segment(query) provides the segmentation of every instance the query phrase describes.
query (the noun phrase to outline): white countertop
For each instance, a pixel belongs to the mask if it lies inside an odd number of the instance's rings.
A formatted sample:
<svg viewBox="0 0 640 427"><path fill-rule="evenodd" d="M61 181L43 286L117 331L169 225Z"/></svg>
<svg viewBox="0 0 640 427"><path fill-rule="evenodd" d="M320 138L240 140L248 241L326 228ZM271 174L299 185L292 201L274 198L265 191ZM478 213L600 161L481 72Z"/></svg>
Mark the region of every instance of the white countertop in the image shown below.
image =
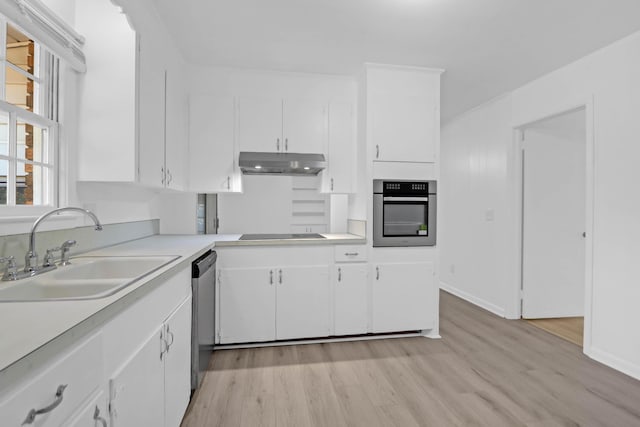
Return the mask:
<svg viewBox="0 0 640 427"><path fill-rule="evenodd" d="M180 257L131 285L108 297L90 300L27 302L0 302L0 383L9 367L48 344L52 344L59 340L58 346L63 346L62 338L79 334L95 328L112 317L117 309L135 300L134 294L141 292L143 287L151 288L155 285L162 283L172 269L179 266L185 267L208 249L217 246L300 245L335 244L361 244L367 242L364 238L350 234L323 234L326 239L295 239L259 241L239 241L240 234L232 235L158 235L128 242L86 253L78 256L149 256L172 255Z"/></svg>

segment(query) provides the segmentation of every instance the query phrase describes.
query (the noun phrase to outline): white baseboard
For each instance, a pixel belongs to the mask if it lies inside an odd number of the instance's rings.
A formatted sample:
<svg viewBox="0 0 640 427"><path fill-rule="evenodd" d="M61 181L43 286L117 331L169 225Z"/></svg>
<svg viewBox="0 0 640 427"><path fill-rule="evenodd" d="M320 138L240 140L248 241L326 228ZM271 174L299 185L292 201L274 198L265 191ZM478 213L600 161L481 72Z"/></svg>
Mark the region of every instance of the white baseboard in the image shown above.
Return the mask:
<svg viewBox="0 0 640 427"><path fill-rule="evenodd" d="M594 348L592 346L590 350L585 352L586 355L595 360L610 367L636 379L640 380L640 366L629 362L600 349Z"/></svg>
<svg viewBox="0 0 640 427"><path fill-rule="evenodd" d="M497 306L482 299L474 296L466 292L460 290L443 282L440 282L440 289L448 292L473 304L478 306L492 313L504 318L506 317L504 308Z"/></svg>

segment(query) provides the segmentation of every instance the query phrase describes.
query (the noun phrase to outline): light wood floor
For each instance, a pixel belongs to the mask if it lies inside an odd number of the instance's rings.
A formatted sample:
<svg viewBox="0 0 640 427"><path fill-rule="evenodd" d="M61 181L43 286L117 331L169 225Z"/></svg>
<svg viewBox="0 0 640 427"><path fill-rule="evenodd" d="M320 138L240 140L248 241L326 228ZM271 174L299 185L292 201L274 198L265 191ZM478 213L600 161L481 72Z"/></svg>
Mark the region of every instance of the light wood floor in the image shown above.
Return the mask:
<svg viewBox="0 0 640 427"><path fill-rule="evenodd" d="M581 347L583 346L584 317L570 317L568 318L534 319L527 319L531 324L577 345Z"/></svg>
<svg viewBox="0 0 640 427"><path fill-rule="evenodd" d="M207 426L399 426L536 426L640 426L640 382L588 359L578 347L522 321L504 320L443 292L441 298L441 340L414 338L217 351L202 386L196 393L182 425L186 427Z"/></svg>

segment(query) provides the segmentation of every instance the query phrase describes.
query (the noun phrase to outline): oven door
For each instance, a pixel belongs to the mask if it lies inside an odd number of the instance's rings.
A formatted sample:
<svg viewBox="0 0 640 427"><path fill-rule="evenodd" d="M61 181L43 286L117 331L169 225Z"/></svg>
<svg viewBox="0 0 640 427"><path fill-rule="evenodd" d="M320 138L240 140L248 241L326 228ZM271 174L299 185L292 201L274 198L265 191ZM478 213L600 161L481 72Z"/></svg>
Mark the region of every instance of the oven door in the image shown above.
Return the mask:
<svg viewBox="0 0 640 427"><path fill-rule="evenodd" d="M435 245L435 214L436 198L434 194L427 197L385 197L381 194L374 194L374 247L391 246L426 246Z"/></svg>

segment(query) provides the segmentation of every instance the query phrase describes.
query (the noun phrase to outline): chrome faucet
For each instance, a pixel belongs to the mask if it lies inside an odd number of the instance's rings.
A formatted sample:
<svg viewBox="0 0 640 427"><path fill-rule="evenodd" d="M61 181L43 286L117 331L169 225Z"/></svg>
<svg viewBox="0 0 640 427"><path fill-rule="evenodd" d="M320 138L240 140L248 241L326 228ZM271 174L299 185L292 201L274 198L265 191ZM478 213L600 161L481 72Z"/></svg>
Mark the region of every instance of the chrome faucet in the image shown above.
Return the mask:
<svg viewBox="0 0 640 427"><path fill-rule="evenodd" d="M34 274L38 271L38 256L35 249L35 237L38 226L47 218L52 215L67 211L78 212L90 217L95 224L95 230L99 231L103 228L100 222L94 213L89 210L76 207L64 207L62 208L55 209L40 216L34 223L30 233L29 244L29 248L25 256L25 263L24 272Z"/></svg>

